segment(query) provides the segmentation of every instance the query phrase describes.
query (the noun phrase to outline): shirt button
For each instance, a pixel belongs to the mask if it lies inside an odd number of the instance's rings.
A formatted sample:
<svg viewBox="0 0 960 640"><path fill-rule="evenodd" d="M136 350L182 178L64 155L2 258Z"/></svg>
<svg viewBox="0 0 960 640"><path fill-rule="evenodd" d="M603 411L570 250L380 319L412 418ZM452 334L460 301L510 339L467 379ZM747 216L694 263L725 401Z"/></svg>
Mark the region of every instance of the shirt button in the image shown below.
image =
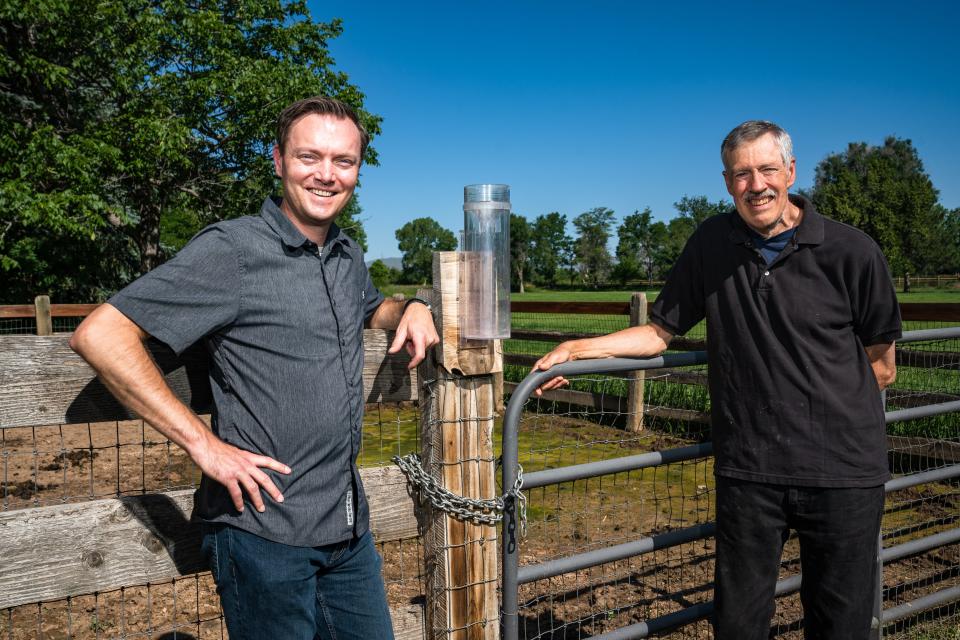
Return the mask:
<svg viewBox="0 0 960 640"><path fill-rule="evenodd" d="M765 271L763 275L765 276L769 276L770 274L770 272L769 271Z"/></svg>

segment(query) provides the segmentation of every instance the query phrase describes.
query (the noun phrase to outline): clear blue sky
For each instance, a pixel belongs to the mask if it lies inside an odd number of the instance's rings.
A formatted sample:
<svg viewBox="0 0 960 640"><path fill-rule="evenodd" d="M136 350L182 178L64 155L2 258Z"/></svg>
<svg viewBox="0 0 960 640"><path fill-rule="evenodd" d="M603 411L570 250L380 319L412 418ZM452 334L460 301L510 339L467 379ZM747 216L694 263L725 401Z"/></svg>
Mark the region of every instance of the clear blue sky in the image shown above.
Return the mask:
<svg viewBox="0 0 960 640"><path fill-rule="evenodd" d="M381 166L363 168L359 192L370 248L367 259L399 256L393 231L414 218L430 215L456 234L462 227L462 186L480 181L511 184L513 211L530 218L556 210L571 218L593 207L607 206L620 218L648 205L659 220L674 217L673 203L684 195L725 198L718 147L726 132L745 119L760 118L777 121L793 136L798 169L797 187L811 187L816 163L855 140L880 145L887 134L912 139L946 207L960 207L960 57L956 45L960 24L960 10L956 2L689 2L567 1L323 2L309 2L314 20L344 19L344 34L329 45L337 64L366 95L366 108L384 117L383 134L374 140Z"/></svg>

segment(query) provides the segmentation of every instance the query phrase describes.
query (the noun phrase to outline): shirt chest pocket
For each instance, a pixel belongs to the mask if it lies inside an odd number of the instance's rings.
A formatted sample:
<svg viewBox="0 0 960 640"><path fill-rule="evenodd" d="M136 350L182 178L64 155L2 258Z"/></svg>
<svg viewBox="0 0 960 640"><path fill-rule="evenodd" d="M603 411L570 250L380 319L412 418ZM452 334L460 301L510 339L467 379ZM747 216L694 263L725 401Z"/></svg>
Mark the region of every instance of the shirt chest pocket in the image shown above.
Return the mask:
<svg viewBox="0 0 960 640"><path fill-rule="evenodd" d="M343 332L352 334L362 331L364 321L365 291L357 273L350 273L348 277L344 278L333 287L332 294L337 315Z"/></svg>

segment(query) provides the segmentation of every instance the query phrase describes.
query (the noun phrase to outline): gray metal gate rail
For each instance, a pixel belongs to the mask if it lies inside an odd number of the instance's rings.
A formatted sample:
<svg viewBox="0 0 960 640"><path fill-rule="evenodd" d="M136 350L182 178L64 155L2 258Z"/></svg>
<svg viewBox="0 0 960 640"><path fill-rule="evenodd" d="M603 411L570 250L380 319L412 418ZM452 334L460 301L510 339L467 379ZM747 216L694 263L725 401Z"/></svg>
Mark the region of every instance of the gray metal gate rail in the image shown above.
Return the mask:
<svg viewBox="0 0 960 640"><path fill-rule="evenodd" d="M715 523L702 524L533 565L519 566L518 527L515 498L507 496L503 523L501 631L503 640L519 640L518 593L519 585L714 536ZM502 469L502 487L514 487L518 472L518 430L523 407L536 388L555 376L616 373L707 364L706 352L669 353L650 359L606 359L574 361L558 365L547 371L533 371L516 387L506 410L503 424ZM668 450L525 473L522 488L527 489L700 458L712 455L712 442ZM704 602L682 610L595 636L592 640L625 640L648 637L651 633L669 630L709 616L713 609L713 602ZM886 610L877 609L873 628L960 600L960 586L945 589ZM960 527L880 550L877 569L882 571L882 564L942 546L960 542ZM887 493L929 482L960 478L960 463L893 479L884 485ZM960 411L960 401L948 402L886 412L885 417L887 424ZM960 327L905 332L898 344L934 340L960 338ZM776 595L784 595L800 590L801 574L777 582Z"/></svg>

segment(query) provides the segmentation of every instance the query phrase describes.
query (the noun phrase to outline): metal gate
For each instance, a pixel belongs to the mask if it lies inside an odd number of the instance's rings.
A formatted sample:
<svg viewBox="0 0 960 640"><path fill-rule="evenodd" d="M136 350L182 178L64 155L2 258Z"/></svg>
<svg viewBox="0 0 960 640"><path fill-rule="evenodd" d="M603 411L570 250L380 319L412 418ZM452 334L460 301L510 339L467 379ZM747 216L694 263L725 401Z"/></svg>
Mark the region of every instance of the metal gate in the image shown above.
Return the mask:
<svg viewBox="0 0 960 640"><path fill-rule="evenodd" d="M517 503L513 496L507 496L503 521L501 627L503 640L519 640L518 593L520 585L714 536L715 523L701 524L520 568ZM558 375L610 374L652 369L684 367L707 364L706 352L671 353L648 359L606 359L573 361L556 366L548 371L532 371L515 389L505 413L503 429L503 448L502 487L514 487L518 473L518 436L520 419L524 406L537 387ZM524 490L615 473L712 456L712 443L702 443L668 450L543 470L524 474L522 484ZM623 640L648 637L652 633L670 630L709 616L713 608L712 602L704 602L675 612L594 636L594 640ZM947 588L882 611L882 581L878 581L873 637L878 637L885 624L960 600L960 586ZM888 548L879 543L877 570L882 571L883 564L917 553L960 542L960 526L955 528ZM888 482L885 487L887 493L922 484L960 478L960 463L899 477ZM886 423L892 423L960 411L960 400L885 412ZM960 327L905 332L898 344L960 338ZM776 594L780 596L800 590L801 575L796 575L776 583Z"/></svg>

